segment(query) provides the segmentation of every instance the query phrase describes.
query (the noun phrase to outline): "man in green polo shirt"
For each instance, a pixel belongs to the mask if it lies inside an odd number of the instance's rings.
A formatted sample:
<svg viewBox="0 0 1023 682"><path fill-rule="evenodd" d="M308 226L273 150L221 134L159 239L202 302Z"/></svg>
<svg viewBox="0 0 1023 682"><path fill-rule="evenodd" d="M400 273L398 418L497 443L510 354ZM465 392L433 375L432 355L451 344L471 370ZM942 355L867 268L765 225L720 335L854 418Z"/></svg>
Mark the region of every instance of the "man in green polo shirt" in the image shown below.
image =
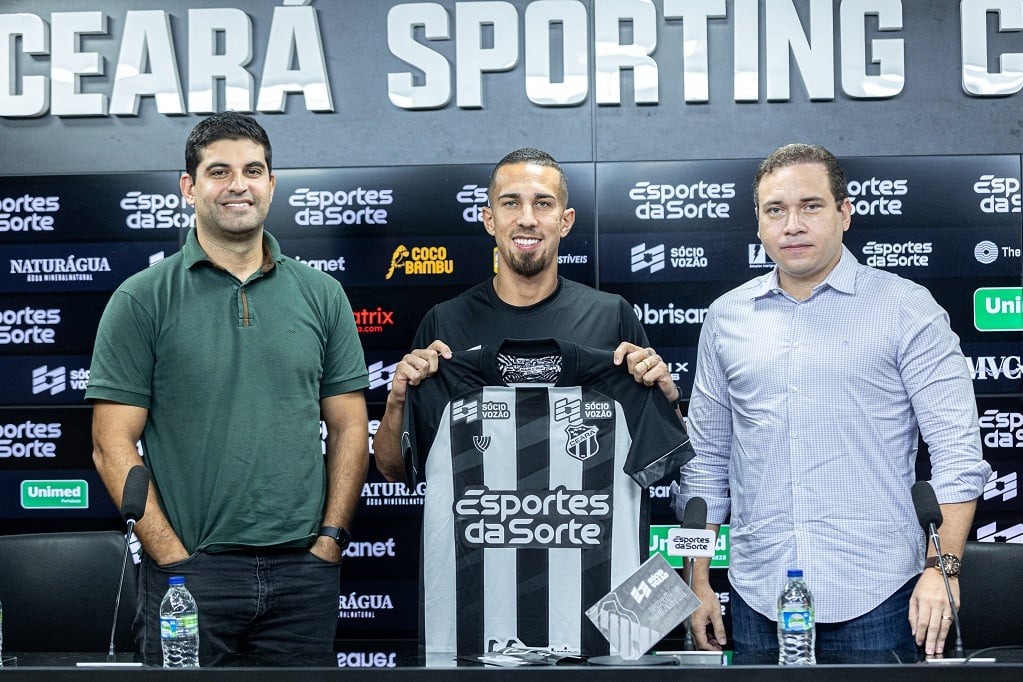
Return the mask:
<svg viewBox="0 0 1023 682"><path fill-rule="evenodd" d="M125 281L111 297L99 326L86 397L93 402L94 462L115 503L119 504L128 469L143 462L135 447L140 439L152 480L145 515L135 528L144 550L135 631L138 647L150 663L160 661L159 605L170 575L183 575L200 608L200 661L216 662L229 653L330 655L336 628L340 561L368 467L367 415L363 391L368 386L366 366L348 299L338 281L284 255L264 225L275 187L269 139L261 126L249 116L230 112L209 116L194 127L186 144L186 172L180 179L182 194L195 208L196 222L180 252ZM321 441L320 420L326 423L326 456Z"/></svg>

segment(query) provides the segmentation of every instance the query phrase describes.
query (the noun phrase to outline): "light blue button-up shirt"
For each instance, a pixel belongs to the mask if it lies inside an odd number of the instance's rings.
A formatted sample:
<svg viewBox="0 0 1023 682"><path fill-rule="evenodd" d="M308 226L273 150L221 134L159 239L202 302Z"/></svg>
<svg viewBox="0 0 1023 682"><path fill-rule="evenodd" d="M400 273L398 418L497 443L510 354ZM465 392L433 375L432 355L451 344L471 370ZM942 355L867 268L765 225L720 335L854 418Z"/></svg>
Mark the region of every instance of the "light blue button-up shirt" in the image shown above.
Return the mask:
<svg viewBox="0 0 1023 682"><path fill-rule="evenodd" d="M775 619L777 598L789 568L802 568L814 597L819 622L842 622L869 612L922 570L925 539L911 500L919 435L927 442L932 462L932 483L940 503L964 502L979 497L991 470L982 455L975 399L965 360L945 312L924 287L887 272L860 265L845 247L838 265L805 301L798 301L780 289L776 269L725 294L711 305L702 329L688 424L696 457L682 469L682 495L706 498L709 523L724 523L731 511L730 583L743 599L760 613Z"/></svg>

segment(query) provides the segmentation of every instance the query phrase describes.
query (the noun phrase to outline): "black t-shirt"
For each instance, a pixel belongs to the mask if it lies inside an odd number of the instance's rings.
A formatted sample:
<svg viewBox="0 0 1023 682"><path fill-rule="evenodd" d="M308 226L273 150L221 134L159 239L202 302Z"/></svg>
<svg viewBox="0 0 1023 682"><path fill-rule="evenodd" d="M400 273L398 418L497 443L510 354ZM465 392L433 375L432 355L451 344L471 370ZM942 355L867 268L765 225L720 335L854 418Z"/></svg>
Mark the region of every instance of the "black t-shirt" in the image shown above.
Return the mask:
<svg viewBox="0 0 1023 682"><path fill-rule="evenodd" d="M555 338L596 348L612 350L624 341L645 347L649 343L644 330L631 306L621 296L601 291L559 276L557 289L548 298L531 306L517 307L501 301L494 290L492 280L482 282L454 298L434 306L423 319L413 341L412 348L425 348L435 340L441 340L455 351L497 344L507 339Z"/></svg>

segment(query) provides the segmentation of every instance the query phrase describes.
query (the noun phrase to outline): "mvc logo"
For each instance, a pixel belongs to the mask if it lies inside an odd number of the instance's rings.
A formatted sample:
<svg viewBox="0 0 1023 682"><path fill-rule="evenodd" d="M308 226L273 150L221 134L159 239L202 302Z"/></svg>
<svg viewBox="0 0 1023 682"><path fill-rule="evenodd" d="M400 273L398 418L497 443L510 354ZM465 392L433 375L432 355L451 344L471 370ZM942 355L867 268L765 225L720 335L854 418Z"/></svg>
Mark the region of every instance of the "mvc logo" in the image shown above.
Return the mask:
<svg viewBox="0 0 1023 682"><path fill-rule="evenodd" d="M1017 380L1023 377L1023 365L1019 356L981 356L975 357L966 356L967 368L972 378L976 381L981 381L991 379L1000 379Z"/></svg>
<svg viewBox="0 0 1023 682"><path fill-rule="evenodd" d="M456 201L460 204L467 205L462 212L462 218L467 223L479 223L483 222L483 207L485 207L488 201L487 187L482 187L475 184L465 184L456 195Z"/></svg>
<svg viewBox="0 0 1023 682"><path fill-rule="evenodd" d="M984 174L973 184L973 191L977 194L982 196L979 206L982 212L992 214L1021 213L1020 179L1012 177L998 177L993 174Z"/></svg>

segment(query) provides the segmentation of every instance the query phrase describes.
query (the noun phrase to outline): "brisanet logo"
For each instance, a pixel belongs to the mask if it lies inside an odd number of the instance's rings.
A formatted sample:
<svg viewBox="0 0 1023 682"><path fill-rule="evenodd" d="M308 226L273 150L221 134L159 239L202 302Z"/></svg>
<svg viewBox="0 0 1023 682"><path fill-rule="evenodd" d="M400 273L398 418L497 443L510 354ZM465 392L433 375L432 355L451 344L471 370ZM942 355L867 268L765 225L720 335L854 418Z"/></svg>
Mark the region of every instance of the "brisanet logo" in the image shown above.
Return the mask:
<svg viewBox="0 0 1023 682"><path fill-rule="evenodd" d="M65 509L69 508L82 509L89 507L88 482L84 480L23 480L21 484L21 508L26 509Z"/></svg>
<svg viewBox="0 0 1023 682"><path fill-rule="evenodd" d="M702 324L707 313L707 308L676 308L673 303L669 303L666 307L658 308L644 302L643 304L633 304L633 309L641 323L645 325L675 325Z"/></svg>
<svg viewBox="0 0 1023 682"><path fill-rule="evenodd" d="M974 325L977 330L983 332L1016 331L1023 331L1023 287L988 287L975 290L974 299Z"/></svg>

